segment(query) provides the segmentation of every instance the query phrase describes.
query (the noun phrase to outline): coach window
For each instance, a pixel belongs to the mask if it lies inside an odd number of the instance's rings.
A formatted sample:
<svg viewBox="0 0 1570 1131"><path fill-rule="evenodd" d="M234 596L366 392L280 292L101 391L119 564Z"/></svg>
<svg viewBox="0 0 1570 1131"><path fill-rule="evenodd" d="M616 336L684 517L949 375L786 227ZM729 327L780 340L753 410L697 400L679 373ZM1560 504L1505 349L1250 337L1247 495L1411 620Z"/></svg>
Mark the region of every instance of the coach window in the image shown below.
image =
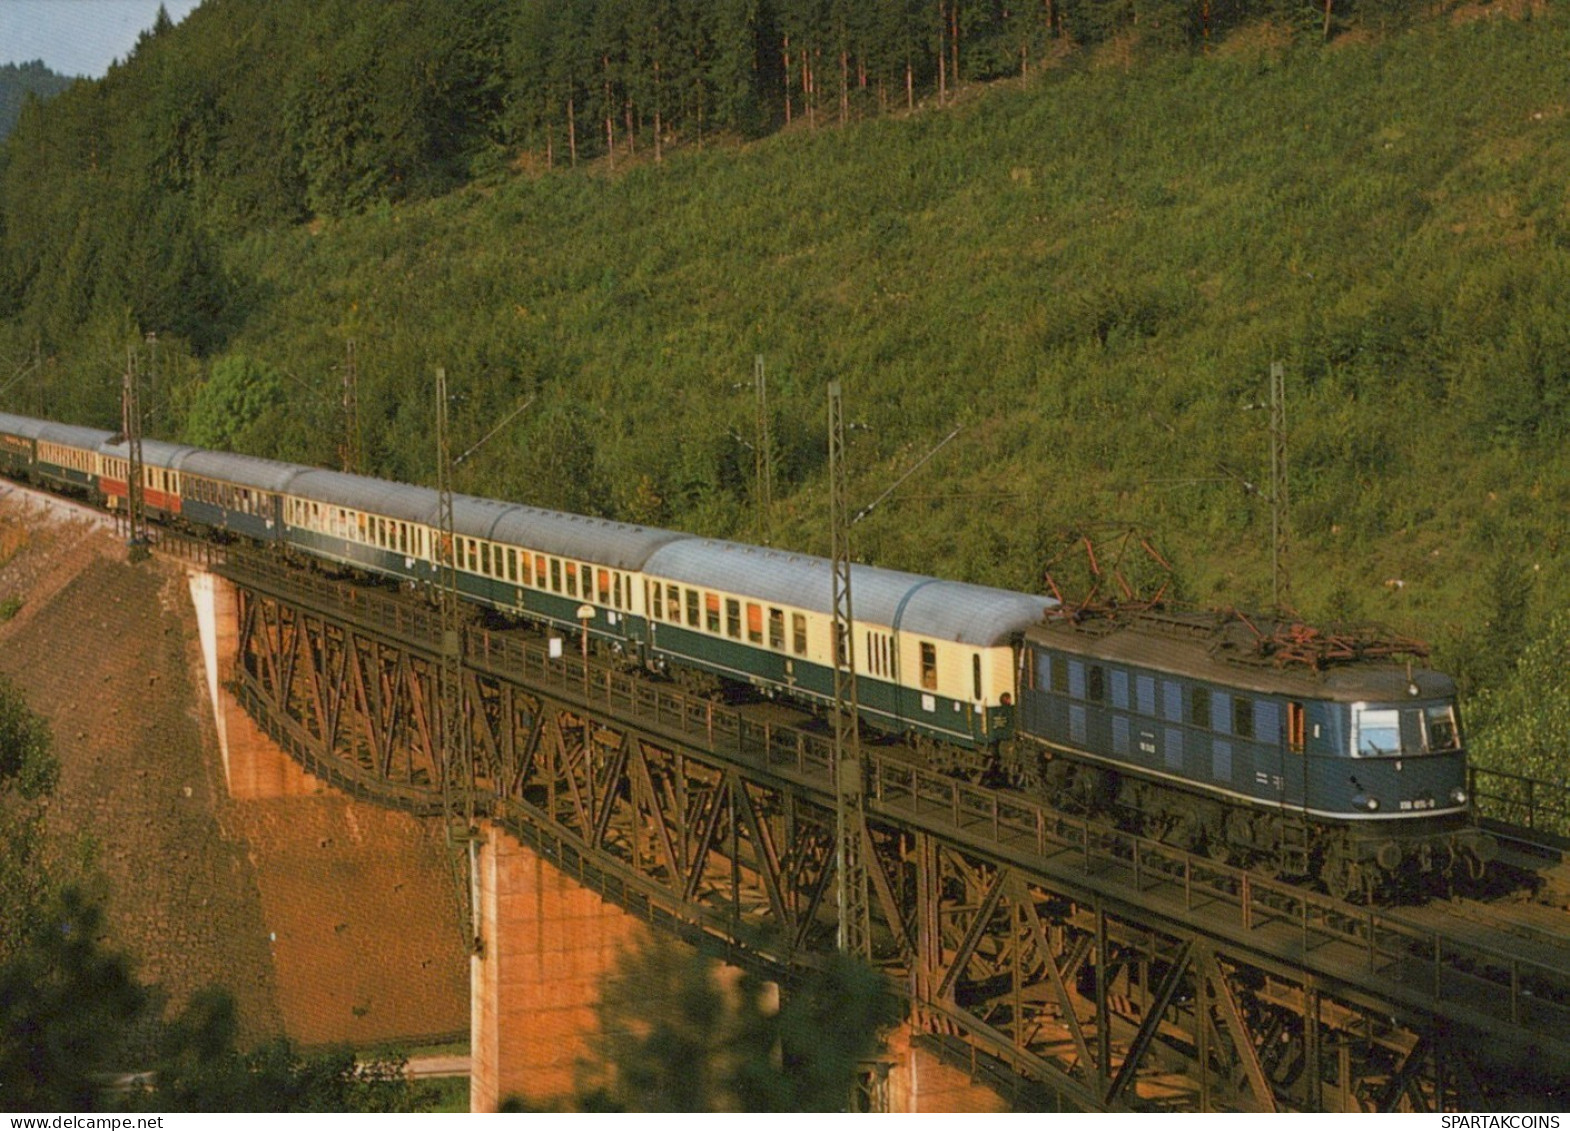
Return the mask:
<svg viewBox="0 0 1570 1131"><path fill-rule="evenodd" d="M489 543L481 543L481 567L480 572L488 576L491 572L491 547Z"/></svg>
<svg viewBox="0 0 1570 1131"><path fill-rule="evenodd" d="M923 641L920 645L920 680L922 688L926 690L936 690L938 685L936 648L934 644Z"/></svg>
<svg viewBox="0 0 1570 1131"><path fill-rule="evenodd" d="M667 615L669 620L676 623L680 623L682 618L679 596L680 590L678 586L672 584L666 586L667 606Z"/></svg>
<svg viewBox="0 0 1570 1131"><path fill-rule="evenodd" d="M737 639L741 639L741 621L740 602L735 599L726 599L726 631L728 636Z"/></svg>
<svg viewBox="0 0 1570 1131"><path fill-rule="evenodd" d="M578 574L576 566L570 562L565 564L565 570L566 592L568 596L576 598L578 594Z"/></svg>
<svg viewBox="0 0 1570 1131"><path fill-rule="evenodd" d="M662 619L664 615L663 608L663 589L657 582L651 585L651 591L652 604L651 615L652 619Z"/></svg>
<svg viewBox="0 0 1570 1131"><path fill-rule="evenodd" d="M517 583L519 579L518 570L518 558L517 551L513 548L509 547L506 552L507 570L507 579L513 583Z"/></svg>
<svg viewBox="0 0 1570 1131"><path fill-rule="evenodd" d="M806 616L800 613L792 613L792 649L796 655L806 655L808 642Z"/></svg>
<svg viewBox="0 0 1570 1131"><path fill-rule="evenodd" d="M746 608L747 628L749 642L755 644L763 644L763 616L761 606L755 603L748 603Z"/></svg>
<svg viewBox="0 0 1570 1131"><path fill-rule="evenodd" d="M783 651L785 647L785 620L784 613L781 609L771 607L768 611L768 644L770 648Z"/></svg>
<svg viewBox="0 0 1570 1131"><path fill-rule="evenodd" d="M685 601L687 625L692 628L700 628L700 596L697 590L689 588L685 590Z"/></svg>
<svg viewBox="0 0 1570 1131"><path fill-rule="evenodd" d="M973 676L973 699L980 701L983 697L982 686L982 663L980 654L976 652L973 656L972 672ZM1092 669L1098 671L1100 669Z"/></svg>
<svg viewBox="0 0 1570 1131"><path fill-rule="evenodd" d="M594 571L592 567L586 564L581 567L581 587L583 596L586 600L592 599L594 575Z"/></svg>
<svg viewBox="0 0 1570 1131"><path fill-rule="evenodd" d="M721 630L720 609L720 597L716 594L707 591L704 595L705 609L705 627L710 632L718 634Z"/></svg>
<svg viewBox="0 0 1570 1131"><path fill-rule="evenodd" d="M542 589L546 588L547 580L547 560L544 555L536 554L534 558L534 579L533 584Z"/></svg>
<svg viewBox="0 0 1570 1131"><path fill-rule="evenodd" d="M561 560L552 558L549 562L550 588L553 592L559 593L562 591Z"/></svg>

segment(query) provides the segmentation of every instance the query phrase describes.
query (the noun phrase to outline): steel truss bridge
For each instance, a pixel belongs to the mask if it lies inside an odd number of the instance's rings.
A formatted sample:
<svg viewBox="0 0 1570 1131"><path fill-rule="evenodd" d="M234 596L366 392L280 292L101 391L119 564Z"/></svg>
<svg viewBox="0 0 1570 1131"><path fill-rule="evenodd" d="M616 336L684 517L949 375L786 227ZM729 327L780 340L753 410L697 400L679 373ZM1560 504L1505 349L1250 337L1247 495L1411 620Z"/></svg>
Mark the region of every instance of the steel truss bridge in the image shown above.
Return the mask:
<svg viewBox="0 0 1570 1131"><path fill-rule="evenodd" d="M1570 956L1564 942L1422 926L1401 911L1350 905L1059 812L1022 794L973 785L913 764L903 747L864 748L866 819L863 835L875 962L906 998L920 1042L965 1064L1018 1102L1094 1110L1464 1110L1563 1106L1570 1069ZM451 791L461 785L467 804L612 901L657 924L784 977L836 945L832 729L769 721L779 710L727 706L583 658L526 633L469 627L462 635L462 705L473 766L453 765L442 737L442 623L426 602L325 579L259 555L233 552L210 566L237 585L240 628L233 691L266 733L308 769L351 794L431 816L452 812Z"/></svg>

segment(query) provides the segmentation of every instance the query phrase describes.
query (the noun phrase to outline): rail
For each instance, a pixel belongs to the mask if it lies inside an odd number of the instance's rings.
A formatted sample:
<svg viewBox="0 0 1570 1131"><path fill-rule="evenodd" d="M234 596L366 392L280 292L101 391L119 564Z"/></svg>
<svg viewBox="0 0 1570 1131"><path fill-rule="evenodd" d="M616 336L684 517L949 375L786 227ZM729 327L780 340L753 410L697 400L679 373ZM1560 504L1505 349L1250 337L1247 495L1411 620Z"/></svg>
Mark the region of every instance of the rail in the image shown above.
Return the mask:
<svg viewBox="0 0 1570 1131"><path fill-rule="evenodd" d="M946 836L996 859L1064 876L1068 866L1106 893L1121 887L1140 897L1170 895L1178 913L1204 929L1263 944L1263 932L1274 932L1270 950L1279 952L1290 934L1297 950L1294 959L1313 966L1324 948L1337 947L1327 972L1344 972L1350 947L1373 982L1403 989L1416 1001L1461 1003L1483 1015L1542 1033L1570 1033L1570 971L1403 920L1398 912L1350 904L1063 812L1019 794L967 783L874 747L863 750L869 815ZM673 737L714 757L791 780L828 809L834 804L832 742L799 726L760 722L743 711L580 657L575 650L516 635L473 626L463 635L465 666L637 726L644 733ZM235 579L259 582L271 593L391 635L435 657L441 628L435 612L241 554L230 556L220 568ZM371 771L332 762L310 751L309 736L276 719L265 728L311 769L364 795L379 788ZM399 808L423 810L418 788L381 783ZM510 810L517 800L493 798Z"/></svg>

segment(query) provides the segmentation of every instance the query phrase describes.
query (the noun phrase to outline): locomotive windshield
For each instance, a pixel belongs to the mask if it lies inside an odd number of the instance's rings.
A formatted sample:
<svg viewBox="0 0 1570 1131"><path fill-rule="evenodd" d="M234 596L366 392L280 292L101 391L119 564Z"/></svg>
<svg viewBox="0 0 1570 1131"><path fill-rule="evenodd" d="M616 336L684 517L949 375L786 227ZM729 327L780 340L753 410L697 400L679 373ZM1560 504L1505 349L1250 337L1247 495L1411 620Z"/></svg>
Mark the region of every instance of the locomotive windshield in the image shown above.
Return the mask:
<svg viewBox="0 0 1570 1131"><path fill-rule="evenodd" d="M1460 742L1453 705L1448 702L1414 706L1390 707L1359 704L1353 710L1353 750L1356 757L1381 757L1406 756L1459 749Z"/></svg>

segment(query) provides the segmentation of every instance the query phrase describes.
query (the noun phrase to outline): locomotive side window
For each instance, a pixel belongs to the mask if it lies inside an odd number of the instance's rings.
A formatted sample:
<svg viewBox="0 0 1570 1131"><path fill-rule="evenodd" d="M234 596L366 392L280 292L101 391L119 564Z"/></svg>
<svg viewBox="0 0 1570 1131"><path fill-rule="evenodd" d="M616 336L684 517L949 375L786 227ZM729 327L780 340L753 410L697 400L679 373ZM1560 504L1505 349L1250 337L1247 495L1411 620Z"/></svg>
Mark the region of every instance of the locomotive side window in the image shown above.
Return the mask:
<svg viewBox="0 0 1570 1131"><path fill-rule="evenodd" d="M1050 686L1052 691L1058 694L1068 694L1069 687L1068 665L1063 657L1054 655L1048 658L1050 666Z"/></svg>
<svg viewBox="0 0 1570 1131"><path fill-rule="evenodd" d="M925 690L936 690L938 685L936 648L934 644L923 641L920 645L920 679L921 687Z"/></svg>
<svg viewBox="0 0 1570 1131"><path fill-rule="evenodd" d="M1183 697L1183 685L1172 681L1164 681L1162 686L1163 696L1163 715L1168 721L1177 722L1181 721L1183 717L1182 701Z"/></svg>
<svg viewBox="0 0 1570 1131"><path fill-rule="evenodd" d="M1455 750L1460 746L1453 708L1449 704L1425 707L1426 747L1429 751Z"/></svg>
<svg viewBox="0 0 1570 1131"><path fill-rule="evenodd" d="M1232 733L1240 738L1251 740L1254 736L1254 705L1252 700L1241 696L1232 696Z"/></svg>
<svg viewBox="0 0 1570 1131"><path fill-rule="evenodd" d="M1105 699L1106 689L1105 669L1098 665L1091 665L1088 671L1088 681L1087 690L1089 699L1094 702L1101 702Z"/></svg>
<svg viewBox="0 0 1570 1131"><path fill-rule="evenodd" d="M1154 677L1139 674L1136 678L1136 697L1138 713L1147 716L1155 716L1155 681Z"/></svg>
<svg viewBox="0 0 1570 1131"><path fill-rule="evenodd" d="M1129 708L1129 680L1128 673L1114 668L1110 674L1111 696L1112 704L1116 709L1125 710Z"/></svg>
<svg viewBox="0 0 1570 1131"><path fill-rule="evenodd" d="M1198 687L1190 689L1189 700L1189 721L1192 726L1204 729L1209 729L1211 725L1211 693L1208 688Z"/></svg>
<svg viewBox="0 0 1570 1131"><path fill-rule="evenodd" d="M1070 660L1067 665L1068 671L1069 692L1070 696L1076 699L1085 699L1086 686L1085 665L1079 661Z"/></svg>

